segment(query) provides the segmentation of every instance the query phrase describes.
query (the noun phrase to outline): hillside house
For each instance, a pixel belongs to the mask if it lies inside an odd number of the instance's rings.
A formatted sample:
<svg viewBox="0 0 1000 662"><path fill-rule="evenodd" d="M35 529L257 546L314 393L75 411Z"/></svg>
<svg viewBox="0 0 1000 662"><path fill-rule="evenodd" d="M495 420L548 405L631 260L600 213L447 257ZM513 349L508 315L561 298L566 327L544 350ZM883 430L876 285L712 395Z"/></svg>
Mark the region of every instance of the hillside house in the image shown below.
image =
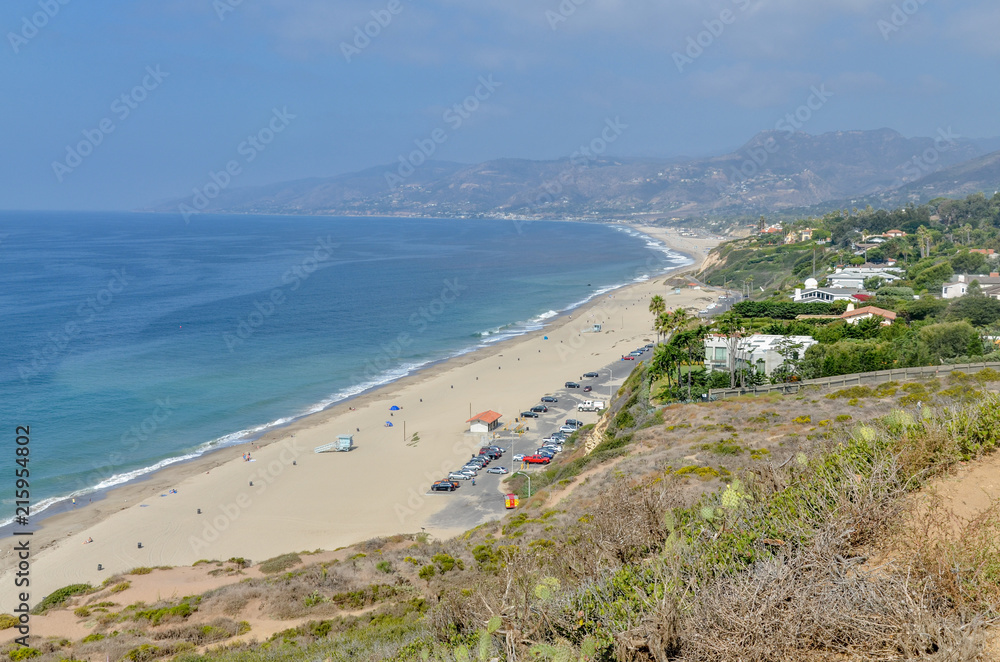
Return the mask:
<svg viewBox="0 0 1000 662"><path fill-rule="evenodd" d="M738 339L735 352L735 365L737 370L751 367L769 376L778 368L784 365L786 359L782 352L786 352L791 360L801 359L808 348L819 343L810 336L790 336L755 334ZM705 365L708 372L719 371L728 372L730 367L729 351L732 341L724 336L713 335L705 338L704 343L706 355Z"/></svg>
<svg viewBox="0 0 1000 662"><path fill-rule="evenodd" d="M946 299L959 298L967 294L968 287L973 281L977 281L981 288L985 291L988 287L1000 285L1000 272L993 272L987 276L983 275L955 275L953 279L942 286L942 293L941 298Z"/></svg>

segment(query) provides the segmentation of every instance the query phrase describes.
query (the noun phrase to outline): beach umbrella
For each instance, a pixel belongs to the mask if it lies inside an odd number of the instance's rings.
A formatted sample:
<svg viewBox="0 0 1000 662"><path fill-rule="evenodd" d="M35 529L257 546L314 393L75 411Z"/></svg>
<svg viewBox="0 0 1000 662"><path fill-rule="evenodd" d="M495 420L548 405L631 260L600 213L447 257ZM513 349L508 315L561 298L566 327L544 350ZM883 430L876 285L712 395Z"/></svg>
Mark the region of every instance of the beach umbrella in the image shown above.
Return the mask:
<svg viewBox="0 0 1000 662"><path fill-rule="evenodd" d="M387 426L385 427L393 427L393 423L390 421L386 421L385 425Z"/></svg>
<svg viewBox="0 0 1000 662"><path fill-rule="evenodd" d="M397 411L401 408L395 405L394 405L390 407L391 412L392 411Z"/></svg>

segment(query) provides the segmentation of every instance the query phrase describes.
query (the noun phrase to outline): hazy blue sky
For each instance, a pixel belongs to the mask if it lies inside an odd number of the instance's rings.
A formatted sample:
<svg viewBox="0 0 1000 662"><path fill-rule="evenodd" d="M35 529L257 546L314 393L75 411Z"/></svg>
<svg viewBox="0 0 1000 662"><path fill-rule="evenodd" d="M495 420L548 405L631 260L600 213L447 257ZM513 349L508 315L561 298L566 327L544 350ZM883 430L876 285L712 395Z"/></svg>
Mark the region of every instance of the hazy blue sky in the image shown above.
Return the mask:
<svg viewBox="0 0 1000 662"><path fill-rule="evenodd" d="M992 0L409 0L5 0L0 7L0 85L4 99L0 111L0 209L126 209L187 194L235 159L241 166L230 185L241 186L340 173L395 161L438 130L434 159L474 162L498 157L559 158L599 135L609 117L628 125L610 152L638 156L703 155L731 150L811 100L814 109L800 114L805 132L892 127L907 135L932 135L946 126L964 137L999 136L1000 4ZM262 131L267 144L247 141ZM366 29L375 37L355 38Z"/></svg>

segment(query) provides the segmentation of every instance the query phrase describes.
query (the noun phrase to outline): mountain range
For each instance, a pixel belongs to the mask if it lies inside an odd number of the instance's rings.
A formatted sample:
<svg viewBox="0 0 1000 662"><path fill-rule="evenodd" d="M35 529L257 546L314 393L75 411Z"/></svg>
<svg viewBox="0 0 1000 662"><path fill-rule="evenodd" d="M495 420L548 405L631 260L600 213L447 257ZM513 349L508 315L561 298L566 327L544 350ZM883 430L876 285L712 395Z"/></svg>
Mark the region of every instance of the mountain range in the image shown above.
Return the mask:
<svg viewBox="0 0 1000 662"><path fill-rule="evenodd" d="M331 177L305 179L254 187L224 188L213 199L195 196L154 205L151 210L281 214L400 215L464 217L598 218L640 215L655 218L719 217L807 208L835 201L876 200L889 204L985 191L991 194L1000 186L1000 152L986 152L997 147L997 139L972 141L943 130L936 136L908 138L891 129L843 131L817 135L788 131L763 131L733 153L698 159L615 158L588 154L548 161L503 158L472 165L438 161L423 161L418 151L394 164Z"/></svg>

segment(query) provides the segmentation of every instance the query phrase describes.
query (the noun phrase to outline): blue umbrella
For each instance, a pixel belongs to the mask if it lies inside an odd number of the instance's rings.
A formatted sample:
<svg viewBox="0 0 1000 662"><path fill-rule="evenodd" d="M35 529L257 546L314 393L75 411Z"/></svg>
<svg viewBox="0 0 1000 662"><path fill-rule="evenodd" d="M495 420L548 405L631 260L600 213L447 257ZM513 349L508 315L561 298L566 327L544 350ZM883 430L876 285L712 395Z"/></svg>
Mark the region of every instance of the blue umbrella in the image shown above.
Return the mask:
<svg viewBox="0 0 1000 662"><path fill-rule="evenodd" d="M386 421L385 426L388 427L393 427L393 426L392 422L388 421Z"/></svg>
<svg viewBox="0 0 1000 662"><path fill-rule="evenodd" d="M397 411L401 408L395 405L394 405L390 407L391 412L392 411Z"/></svg>

